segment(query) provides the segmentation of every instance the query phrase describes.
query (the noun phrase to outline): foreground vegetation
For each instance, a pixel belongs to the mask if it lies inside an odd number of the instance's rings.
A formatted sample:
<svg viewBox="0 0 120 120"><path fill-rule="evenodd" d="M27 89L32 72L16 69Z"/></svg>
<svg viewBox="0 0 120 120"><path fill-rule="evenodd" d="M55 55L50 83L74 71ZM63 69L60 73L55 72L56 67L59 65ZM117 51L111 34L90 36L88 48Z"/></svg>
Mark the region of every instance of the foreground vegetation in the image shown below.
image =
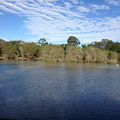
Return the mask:
<svg viewBox="0 0 120 120"><path fill-rule="evenodd" d="M100 42L94 42L90 44L84 45L86 44L79 46L80 42L76 37L72 36L71 35L68 39L67 44L56 45L52 44L48 44L44 38L42 38L36 43L34 42L26 43L20 40L18 41L10 41L8 42L2 39L0 39L0 58L3 60L13 59L18 60L26 60L33 59L45 61L60 62L77 62L96 63L115 63L120 62L120 43L118 42L114 42L110 40L106 39L104 39Z"/></svg>

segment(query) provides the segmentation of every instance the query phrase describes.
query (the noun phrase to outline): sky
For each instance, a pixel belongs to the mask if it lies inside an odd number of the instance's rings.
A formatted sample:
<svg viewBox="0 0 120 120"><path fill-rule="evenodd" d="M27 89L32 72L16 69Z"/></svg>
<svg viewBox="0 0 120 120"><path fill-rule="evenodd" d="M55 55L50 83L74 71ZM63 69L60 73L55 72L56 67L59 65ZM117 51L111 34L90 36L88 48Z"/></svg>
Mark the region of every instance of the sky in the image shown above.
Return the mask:
<svg viewBox="0 0 120 120"><path fill-rule="evenodd" d="M32 42L30 41L36 42L41 38L45 38L49 43L58 44L62 43L66 43L69 36L75 36L79 39L82 44L86 43L90 43L96 41L101 41L101 39L109 39L111 40L120 42L120 0L0 0L0 38L7 40L22 40L28 42Z"/></svg>

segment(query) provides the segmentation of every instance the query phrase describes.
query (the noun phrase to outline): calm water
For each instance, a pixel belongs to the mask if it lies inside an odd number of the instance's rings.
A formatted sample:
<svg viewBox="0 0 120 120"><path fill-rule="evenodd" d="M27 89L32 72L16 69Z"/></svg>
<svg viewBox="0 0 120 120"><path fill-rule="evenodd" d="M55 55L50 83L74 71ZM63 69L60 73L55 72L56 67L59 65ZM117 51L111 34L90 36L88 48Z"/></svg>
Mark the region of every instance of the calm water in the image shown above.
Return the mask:
<svg viewBox="0 0 120 120"><path fill-rule="evenodd" d="M37 62L2 62L1 60L0 65L0 118L12 119L39 120L120 120L120 66L97 64L56 64Z"/></svg>

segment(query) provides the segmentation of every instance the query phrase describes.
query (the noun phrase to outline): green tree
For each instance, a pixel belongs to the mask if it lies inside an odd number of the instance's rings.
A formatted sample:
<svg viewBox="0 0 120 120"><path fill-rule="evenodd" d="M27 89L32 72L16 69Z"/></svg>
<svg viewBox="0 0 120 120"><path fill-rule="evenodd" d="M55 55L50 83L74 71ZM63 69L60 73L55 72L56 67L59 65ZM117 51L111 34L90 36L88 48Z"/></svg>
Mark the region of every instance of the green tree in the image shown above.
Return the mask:
<svg viewBox="0 0 120 120"><path fill-rule="evenodd" d="M70 36L67 41L68 44L71 45L76 46L80 45L80 43L79 39L74 36Z"/></svg>
<svg viewBox="0 0 120 120"><path fill-rule="evenodd" d="M106 45L105 48L106 49L112 51L113 47L113 43L114 44L112 40L109 40Z"/></svg>
<svg viewBox="0 0 120 120"><path fill-rule="evenodd" d="M82 44L82 48L84 48L88 46L86 44Z"/></svg>
<svg viewBox="0 0 120 120"><path fill-rule="evenodd" d="M5 44L3 48L3 53L5 57L6 58L10 59L14 59L19 56L20 53L19 48L20 42L18 41L12 41L8 42L5 42Z"/></svg>
<svg viewBox="0 0 120 120"><path fill-rule="evenodd" d="M101 43L100 41L101 47L101 48L105 48L107 44L109 41L108 39L102 39Z"/></svg>
<svg viewBox="0 0 120 120"><path fill-rule="evenodd" d="M1 39L0 40L0 55L1 57L3 53L3 49L5 46L5 40Z"/></svg>
<svg viewBox="0 0 120 120"><path fill-rule="evenodd" d="M99 48L101 48L101 42L94 42L93 41L92 46Z"/></svg>
<svg viewBox="0 0 120 120"><path fill-rule="evenodd" d="M114 44L113 42L112 51L114 51L120 53L120 43L119 42L115 42Z"/></svg>
<svg viewBox="0 0 120 120"><path fill-rule="evenodd" d="M47 44L48 44L45 38L40 38L40 40L36 43L41 46Z"/></svg>
<svg viewBox="0 0 120 120"><path fill-rule="evenodd" d="M89 45L91 45L98 48L103 48L104 50L106 46L109 41L108 39L102 39L102 41L100 42L91 42L93 43Z"/></svg>
<svg viewBox="0 0 120 120"><path fill-rule="evenodd" d="M39 46L35 43L24 43L20 49L20 50L24 52L21 52L23 57L32 58L33 58L38 55L37 54L37 53L39 49Z"/></svg>

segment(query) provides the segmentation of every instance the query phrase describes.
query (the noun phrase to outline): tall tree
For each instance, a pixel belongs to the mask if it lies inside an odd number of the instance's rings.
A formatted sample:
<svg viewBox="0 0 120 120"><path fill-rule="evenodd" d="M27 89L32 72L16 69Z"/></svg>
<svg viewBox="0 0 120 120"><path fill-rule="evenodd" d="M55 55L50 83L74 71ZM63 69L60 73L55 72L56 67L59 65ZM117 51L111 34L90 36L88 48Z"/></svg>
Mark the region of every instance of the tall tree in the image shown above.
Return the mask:
<svg viewBox="0 0 120 120"><path fill-rule="evenodd" d="M45 38L40 38L40 40L36 43L41 46L47 44L48 44Z"/></svg>
<svg viewBox="0 0 120 120"><path fill-rule="evenodd" d="M111 40L109 40L105 47L105 49L112 51L114 42Z"/></svg>
<svg viewBox="0 0 120 120"><path fill-rule="evenodd" d="M70 36L67 41L67 42L69 45L78 46L80 43L79 39L74 36Z"/></svg>
<svg viewBox="0 0 120 120"><path fill-rule="evenodd" d="M107 44L109 41L108 39L102 39L101 43L100 41L101 47L101 48L105 48Z"/></svg>

